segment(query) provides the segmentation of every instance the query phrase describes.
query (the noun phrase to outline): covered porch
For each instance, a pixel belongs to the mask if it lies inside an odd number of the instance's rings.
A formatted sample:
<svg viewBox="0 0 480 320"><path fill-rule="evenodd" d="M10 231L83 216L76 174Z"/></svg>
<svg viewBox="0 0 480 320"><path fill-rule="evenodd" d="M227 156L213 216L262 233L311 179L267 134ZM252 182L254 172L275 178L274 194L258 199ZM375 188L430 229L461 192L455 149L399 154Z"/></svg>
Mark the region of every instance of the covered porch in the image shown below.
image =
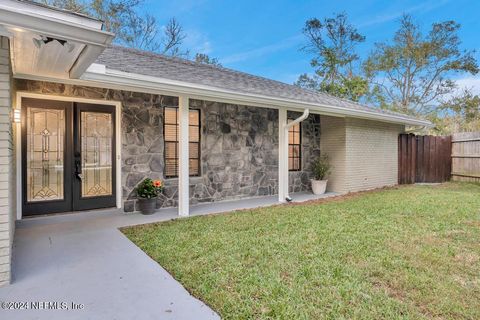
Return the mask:
<svg viewBox="0 0 480 320"><path fill-rule="evenodd" d="M179 216L190 216L190 206L194 205L268 196L278 204L290 199L290 192L310 191L311 163L320 153L320 142L335 139L328 129L320 133L322 115L317 111L282 107L235 104L231 102L222 102L196 99L189 95L163 95L161 90L150 93L112 89L101 87L82 86L26 79L16 79L16 108L25 113L22 101L26 98L38 100L40 104L49 106L50 101L63 101L116 106L115 142L116 150L114 175L117 182L115 192L117 208L123 208L125 212L138 211L136 187L144 178L160 179L164 181L165 190L157 202L158 208L175 207ZM289 130L294 125L298 125L296 141L299 153L297 170L291 170L289 148L292 138ZM22 185L22 148L17 148L17 187ZM178 153L175 162L176 171L170 168L169 148L173 143ZM22 204L18 198L17 219L23 219ZM196 143L192 142L192 129L196 130ZM340 162L332 155L332 162L339 168ZM22 123L17 123L17 134L21 133ZM170 118L171 114L178 120L173 125ZM20 134L17 135L17 145L21 145ZM196 161L197 165L192 172L192 161ZM198 116L192 121L191 112Z"/></svg>

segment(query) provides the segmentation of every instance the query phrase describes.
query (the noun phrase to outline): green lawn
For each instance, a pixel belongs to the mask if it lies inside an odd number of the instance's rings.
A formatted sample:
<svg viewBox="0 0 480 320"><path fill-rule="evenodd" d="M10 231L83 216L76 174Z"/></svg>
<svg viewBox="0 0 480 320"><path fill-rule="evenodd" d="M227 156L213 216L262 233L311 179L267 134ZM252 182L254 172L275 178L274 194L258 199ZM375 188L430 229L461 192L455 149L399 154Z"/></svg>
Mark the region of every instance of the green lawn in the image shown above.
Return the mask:
<svg viewBox="0 0 480 320"><path fill-rule="evenodd" d="M350 196L337 200L299 205L287 205L138 226L122 230L129 238L163 266L194 295L206 303L226 319L353 319L480 319L480 185L450 183L438 186L408 186Z"/></svg>

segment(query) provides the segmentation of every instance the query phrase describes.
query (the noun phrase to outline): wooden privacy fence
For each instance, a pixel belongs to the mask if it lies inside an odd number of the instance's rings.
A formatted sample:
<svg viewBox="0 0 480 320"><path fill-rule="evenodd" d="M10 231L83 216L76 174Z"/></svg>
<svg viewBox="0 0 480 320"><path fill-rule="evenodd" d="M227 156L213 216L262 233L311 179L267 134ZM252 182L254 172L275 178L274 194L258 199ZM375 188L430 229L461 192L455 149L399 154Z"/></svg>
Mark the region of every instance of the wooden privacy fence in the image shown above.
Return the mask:
<svg viewBox="0 0 480 320"><path fill-rule="evenodd" d="M432 183L448 181L450 179L452 162L451 154L452 140L452 136L416 136L412 134L399 134L398 149L399 160L398 169L398 176L399 184L407 184L419 182Z"/></svg>
<svg viewBox="0 0 480 320"><path fill-rule="evenodd" d="M465 181L480 182L480 132L470 132L466 133L457 133L452 136L452 179L456 181Z"/></svg>

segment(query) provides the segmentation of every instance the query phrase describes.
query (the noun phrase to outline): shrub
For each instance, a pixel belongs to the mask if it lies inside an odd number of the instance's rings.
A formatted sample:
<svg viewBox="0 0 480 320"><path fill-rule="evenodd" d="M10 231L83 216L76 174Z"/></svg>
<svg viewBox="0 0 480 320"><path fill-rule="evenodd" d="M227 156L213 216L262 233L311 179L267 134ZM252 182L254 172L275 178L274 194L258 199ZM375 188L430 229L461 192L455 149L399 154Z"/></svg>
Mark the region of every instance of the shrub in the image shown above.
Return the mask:
<svg viewBox="0 0 480 320"><path fill-rule="evenodd" d="M312 170L314 177L315 180L323 180L330 172L331 166L329 162L329 158L327 154L321 154L317 159L313 161L312 166Z"/></svg>
<svg viewBox="0 0 480 320"><path fill-rule="evenodd" d="M137 193L140 198L144 198L149 199L157 197L163 189L163 184L161 180L153 180L149 178L145 178L137 187Z"/></svg>

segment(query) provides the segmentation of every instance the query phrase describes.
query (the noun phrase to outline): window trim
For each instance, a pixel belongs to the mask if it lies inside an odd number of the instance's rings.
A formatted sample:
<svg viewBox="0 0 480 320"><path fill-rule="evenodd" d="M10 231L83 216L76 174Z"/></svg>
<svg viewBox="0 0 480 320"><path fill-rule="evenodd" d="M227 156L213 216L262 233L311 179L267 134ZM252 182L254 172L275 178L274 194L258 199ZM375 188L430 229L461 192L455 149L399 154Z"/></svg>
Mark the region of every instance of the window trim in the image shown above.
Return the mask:
<svg viewBox="0 0 480 320"><path fill-rule="evenodd" d="M168 107L163 107L163 132L164 148L163 152L164 162L164 166L163 175L165 179L178 179L178 143L179 145L178 136L179 126L178 119L178 115L179 107ZM192 142L188 141L189 145L189 151L190 153L190 144L193 143L198 144L198 158L191 158L189 153L189 164L190 166L190 160L197 160L198 166L197 170L197 174L189 174L189 177L201 177L201 110L196 108L190 108L189 111L196 111L198 114L198 125L193 125L189 123L189 127L198 127L198 141ZM168 160L176 160L176 175L166 175L166 165L167 161L166 148L167 143L176 143L175 150L175 158L168 158ZM175 125L176 127L176 141L166 140L165 129L167 125ZM175 109L175 124L169 123L167 124L165 114L166 109Z"/></svg>
<svg viewBox="0 0 480 320"><path fill-rule="evenodd" d="M297 144L288 142L288 161L287 163L289 167L288 171L291 172L297 172L302 171L302 123L300 122L298 123L299 129L298 131L299 135L299 143ZM299 146L299 152L298 157L290 157L290 152L289 154L290 146ZM289 163L291 158L291 160L296 159L298 158L299 160L299 165L298 169L290 169ZM287 122L292 121L295 119L289 118L288 117ZM288 141L290 141L289 137L290 133L290 128L288 132L288 138L287 136ZM291 129L292 129L296 126L292 126ZM295 131L291 132L294 133Z"/></svg>

